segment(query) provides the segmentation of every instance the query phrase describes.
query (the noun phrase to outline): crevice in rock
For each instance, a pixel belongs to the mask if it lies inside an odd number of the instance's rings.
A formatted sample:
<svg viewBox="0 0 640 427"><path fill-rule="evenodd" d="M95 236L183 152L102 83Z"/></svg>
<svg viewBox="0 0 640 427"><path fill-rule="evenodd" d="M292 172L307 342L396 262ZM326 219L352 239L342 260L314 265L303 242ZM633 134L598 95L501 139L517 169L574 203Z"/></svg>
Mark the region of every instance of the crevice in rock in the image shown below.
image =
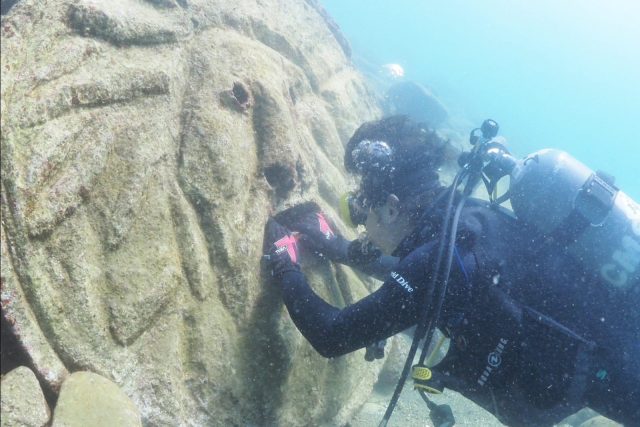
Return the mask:
<svg viewBox="0 0 640 427"><path fill-rule="evenodd" d="M294 89L291 85L289 88L289 95L293 104L295 105L297 102L297 97L295 93Z"/></svg>
<svg viewBox="0 0 640 427"><path fill-rule="evenodd" d="M116 46L146 46L176 43L184 33L178 34L179 29L173 26L160 12L154 13L153 9L139 7L134 2L128 10L126 15L122 15L118 10L107 3L99 8L89 3L80 2L70 5L67 14L67 25L83 37L94 37L103 40ZM172 2L157 0L156 6L165 7Z"/></svg>
<svg viewBox="0 0 640 427"><path fill-rule="evenodd" d="M169 88L170 84L168 75L163 72L147 72L143 69L132 73L115 75L112 79L96 80L88 84L63 85L55 94L49 95L43 100L34 104L34 112L30 114L25 114L16 121L21 128L32 128L80 110L92 110L117 105L126 105L131 104L141 99L145 99L157 96L165 96L169 94ZM25 109L24 105L18 107Z"/></svg>
<svg viewBox="0 0 640 427"><path fill-rule="evenodd" d="M238 102L240 105L247 104L250 98L249 93L245 86L240 82L234 82L232 92L234 96L234 97Z"/></svg>
<svg viewBox="0 0 640 427"><path fill-rule="evenodd" d="M46 381L38 375L38 370L34 368L32 359L28 352L22 344L11 323L6 316L5 310L0 307L0 372L3 376L14 369L24 365L31 369L35 373L49 407L54 408L57 401L58 396Z"/></svg>
<svg viewBox="0 0 640 427"><path fill-rule="evenodd" d="M282 298L277 289L268 289L273 285L269 273L262 269L260 279L260 288L262 292L257 296L253 311L246 324L246 329L242 336L242 347L246 349L244 356L245 361L239 367L241 375L249 381L257 385L253 391L257 404L252 405L255 421L263 425L277 425L278 416L277 411L282 405L286 397L284 388L290 376L293 365L293 358L287 344L287 340L279 326L282 304ZM267 365L271 369L263 369Z"/></svg>
<svg viewBox="0 0 640 427"><path fill-rule="evenodd" d="M12 327L5 317L5 312L2 308L0 317L1 339L0 355L1 373L3 375L20 366L27 366L32 362L26 350L21 346L17 336L14 332Z"/></svg>
<svg viewBox="0 0 640 427"><path fill-rule="evenodd" d="M179 178L178 183L184 193L186 199L190 204L196 213L199 226L203 233L207 247L208 258L210 265L215 265L220 271L219 277L233 277L234 274L229 257L228 251L224 244L225 239L224 232L216 218L217 211L217 207L209 202L207 198L194 189L190 189L189 184ZM233 303L234 299L232 293L241 291L230 279L229 281L217 284L217 298L221 303L224 308L235 316L241 315L241 309Z"/></svg>
<svg viewBox="0 0 640 427"><path fill-rule="evenodd" d="M308 179L305 167L300 158L296 162L295 169L296 167L296 174L298 181L300 184L300 194L304 194L304 193L311 188L311 181L312 180Z"/></svg>
<svg viewBox="0 0 640 427"><path fill-rule="evenodd" d="M285 165L278 163L267 166L264 170L265 177L270 186L274 188L278 197L284 199L295 186L295 180L293 171Z"/></svg>
<svg viewBox="0 0 640 427"><path fill-rule="evenodd" d="M59 348L56 344L48 317L43 313L43 309L31 285L31 280L24 271L28 271L26 249L28 239L25 233L19 232L27 227L16 216L17 209L15 200L11 197L11 193L16 194L15 184L10 180L3 178L0 205L3 220L2 223L3 231L11 243L8 256L16 279L24 292L25 301L32 311L52 354L59 360L61 366L54 366L52 373L64 375L67 370L59 356ZM35 373L45 397L50 407L54 407L57 401L60 383L45 377L46 366L38 366L29 349L23 345L22 340L14 327L15 321L12 315L8 314L4 304L13 304L3 298L0 308L1 330L1 343L0 347L2 375L20 365L29 367ZM4 278L0 278L0 289L5 290Z"/></svg>
<svg viewBox="0 0 640 427"><path fill-rule="evenodd" d="M178 3L174 0L145 0L148 2L155 6L156 6L163 9L172 9L176 7Z"/></svg>
<svg viewBox="0 0 640 427"><path fill-rule="evenodd" d="M236 81L233 85L232 89L221 92L221 99L224 104L240 112L245 112L253 106L254 102L250 91L244 83Z"/></svg>
<svg viewBox="0 0 640 427"><path fill-rule="evenodd" d="M241 20L231 15L223 15L223 20L224 24L231 28L235 29L249 38L253 38L281 55L302 70L314 92L319 91L320 83L306 57L298 47L293 46L285 36L262 22L249 17L243 20Z"/></svg>
<svg viewBox="0 0 640 427"><path fill-rule="evenodd" d="M255 99L255 107L253 111L253 122L256 133L256 140L258 144L258 155L261 166L261 171L270 187L274 189L277 198L285 200L297 184L298 178L296 167L296 160L290 157L295 151L292 143L295 139L292 129L294 127L290 117L284 112L288 108L283 105L286 101L275 97L258 81L252 86Z"/></svg>

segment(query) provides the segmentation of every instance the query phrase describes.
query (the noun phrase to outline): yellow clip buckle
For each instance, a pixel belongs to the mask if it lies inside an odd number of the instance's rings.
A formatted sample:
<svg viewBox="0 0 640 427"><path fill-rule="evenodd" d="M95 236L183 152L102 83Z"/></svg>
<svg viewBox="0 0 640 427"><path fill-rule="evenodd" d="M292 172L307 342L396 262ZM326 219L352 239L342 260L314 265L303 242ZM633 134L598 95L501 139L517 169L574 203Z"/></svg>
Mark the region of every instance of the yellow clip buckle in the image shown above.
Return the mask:
<svg viewBox="0 0 640 427"><path fill-rule="evenodd" d="M413 367L412 378L415 380L426 381L432 378L432 374L431 370L428 367L424 366L415 366Z"/></svg>

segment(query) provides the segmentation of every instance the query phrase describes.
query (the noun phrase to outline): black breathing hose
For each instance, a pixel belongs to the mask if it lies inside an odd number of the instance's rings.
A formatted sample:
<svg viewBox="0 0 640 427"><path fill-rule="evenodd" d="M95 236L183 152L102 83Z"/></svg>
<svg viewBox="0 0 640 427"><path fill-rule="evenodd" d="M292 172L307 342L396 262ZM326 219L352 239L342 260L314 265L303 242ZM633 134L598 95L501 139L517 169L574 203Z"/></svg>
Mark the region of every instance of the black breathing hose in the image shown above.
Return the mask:
<svg viewBox="0 0 640 427"><path fill-rule="evenodd" d="M428 348L439 319L446 295L455 249L455 244L459 220L464 205L474 189L481 179L485 179L483 174L484 162L483 154L486 156L487 144L497 133L497 124L492 120L487 132L491 131L492 135L485 135L485 125L490 120L486 120L483 124L482 132L484 140L482 144L478 144L478 140L471 140L471 144L476 145L461 164L462 168L456 175L451 186L445 214L441 228L436 262L433 275L425 294L422 307L429 307L422 311L415 331L411 347L397 385L379 427L386 427L396 405L411 368L420 340L426 335L419 363L423 364L428 352ZM440 427L449 427L454 425L455 421L448 405L436 405L429 401L424 392L420 391L430 410L432 419ZM466 177L466 184L452 219L452 212L457 188ZM443 271L443 261L446 249L446 268ZM428 304L433 301L434 293L436 297L435 304Z"/></svg>
<svg viewBox="0 0 640 427"><path fill-rule="evenodd" d="M450 232L448 232L457 187L468 173L468 169L461 169L456 175L451 186L446 211L441 228L437 259L433 275L423 301L423 307L433 307L429 310L426 309L422 311L404 367L393 395L378 427L386 427L396 405L411 368L420 340L428 331L428 339L425 343L425 348L432 336L443 302L453 256L457 226L461 210L467 197L465 194L457 206ZM444 280L440 282L444 292L440 289L435 293L442 268L445 249L447 253L447 269L444 273ZM438 295L438 304L434 305L428 304L434 294ZM420 359L424 359L424 349Z"/></svg>
<svg viewBox="0 0 640 427"><path fill-rule="evenodd" d="M420 366L423 364L428 354L428 350L429 344L432 338L441 313L447 290L455 247L456 238L460 215L468 196L463 196L459 202L454 216L449 237L449 243L447 247L446 264L444 271L444 276L440 286L436 298L437 303L434 309L434 313L431 317L430 323L427 332L427 336L424 342L423 347L419 361Z"/></svg>

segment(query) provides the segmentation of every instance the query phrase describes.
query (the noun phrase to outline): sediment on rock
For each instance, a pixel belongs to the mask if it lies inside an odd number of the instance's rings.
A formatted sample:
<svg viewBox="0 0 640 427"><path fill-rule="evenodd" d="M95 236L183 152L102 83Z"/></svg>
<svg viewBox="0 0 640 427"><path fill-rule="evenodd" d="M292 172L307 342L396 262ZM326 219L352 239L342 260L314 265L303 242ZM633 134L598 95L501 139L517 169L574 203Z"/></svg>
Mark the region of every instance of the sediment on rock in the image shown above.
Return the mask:
<svg viewBox="0 0 640 427"><path fill-rule="evenodd" d="M2 278L3 310L13 316L21 345L26 349L38 379L57 392L70 371L91 371L116 384L138 409L144 425L215 424L257 424L292 425L343 423L368 394L380 367L362 364L359 353L329 362L316 354L295 329L260 268L264 222L274 212L303 200L315 200L330 211L347 184L341 160L344 140L361 122L375 117L380 111L345 54L345 46L316 7L303 1L275 0L232 3L220 0L81 0L23 1L3 15L2 84ZM357 277L337 279L333 268L308 275L321 294L333 297L327 283L349 298L366 294L366 287Z"/></svg>

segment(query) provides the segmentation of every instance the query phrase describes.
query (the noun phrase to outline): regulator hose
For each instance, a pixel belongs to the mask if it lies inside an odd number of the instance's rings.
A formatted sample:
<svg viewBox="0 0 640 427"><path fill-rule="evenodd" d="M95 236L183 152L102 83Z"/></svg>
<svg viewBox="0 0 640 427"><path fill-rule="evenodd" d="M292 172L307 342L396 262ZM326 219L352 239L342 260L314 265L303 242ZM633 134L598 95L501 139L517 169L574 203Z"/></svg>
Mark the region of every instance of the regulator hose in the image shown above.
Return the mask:
<svg viewBox="0 0 640 427"><path fill-rule="evenodd" d="M443 303L452 262L454 251L457 228L461 210L468 196L464 195L457 205L452 225L452 212L457 188L468 173L468 169L463 168L456 175L450 187L446 210L441 228L439 244L434 273L425 294L424 300L422 302L424 307L430 307L430 310L423 310L416 328L411 346L399 380L379 427L386 427L389 420L394 410L407 378L421 339L428 331L428 339L425 343L425 348L433 334L441 309ZM435 294L438 298L437 305L429 304ZM420 359L424 359L425 353L424 349ZM443 281L438 280L442 275ZM443 271L443 265L447 268ZM436 294L436 287L439 288ZM445 252L447 258L445 262Z"/></svg>

